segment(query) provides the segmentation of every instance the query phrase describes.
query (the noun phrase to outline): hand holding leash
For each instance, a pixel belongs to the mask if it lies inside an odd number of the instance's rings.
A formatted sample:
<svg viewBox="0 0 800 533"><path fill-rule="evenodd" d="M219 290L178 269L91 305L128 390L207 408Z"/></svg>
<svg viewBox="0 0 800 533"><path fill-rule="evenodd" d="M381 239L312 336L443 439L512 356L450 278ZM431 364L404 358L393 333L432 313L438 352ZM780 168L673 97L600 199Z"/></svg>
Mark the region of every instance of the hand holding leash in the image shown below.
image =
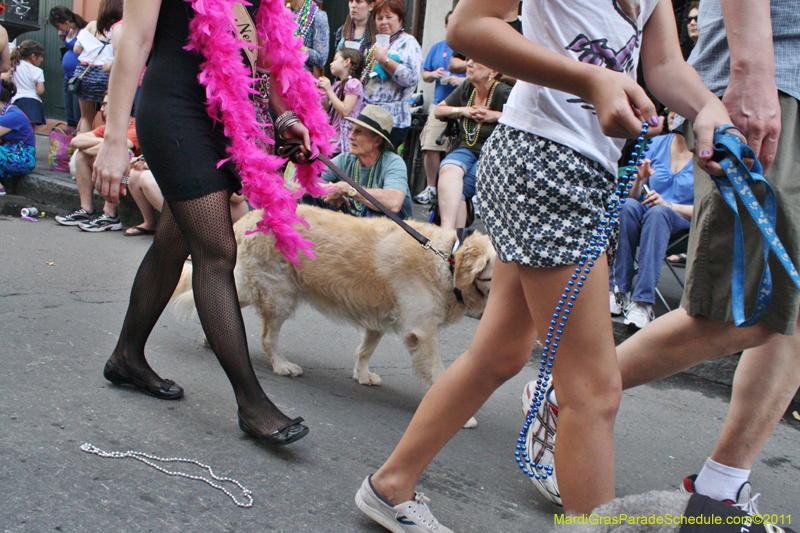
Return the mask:
<svg viewBox="0 0 800 533"><path fill-rule="evenodd" d="M753 150L737 135L730 131L739 129L729 125L722 125L717 128L714 135L714 150L724 174L723 176L712 176L723 198L733 211L735 216L734 253L732 279L732 312L737 326L751 326L758 322L759 318L769 305L772 292L772 280L768 260L772 250L796 286L800 289L800 276L775 231L776 215L776 205L774 193L769 183L764 179L762 167ZM762 244L764 264L754 311L750 318L745 318L744 307L745 260L744 237L736 198L737 194L763 235ZM753 187L760 182L766 191L763 207L753 193ZM751 157L754 162L750 170L744 161Z"/></svg>

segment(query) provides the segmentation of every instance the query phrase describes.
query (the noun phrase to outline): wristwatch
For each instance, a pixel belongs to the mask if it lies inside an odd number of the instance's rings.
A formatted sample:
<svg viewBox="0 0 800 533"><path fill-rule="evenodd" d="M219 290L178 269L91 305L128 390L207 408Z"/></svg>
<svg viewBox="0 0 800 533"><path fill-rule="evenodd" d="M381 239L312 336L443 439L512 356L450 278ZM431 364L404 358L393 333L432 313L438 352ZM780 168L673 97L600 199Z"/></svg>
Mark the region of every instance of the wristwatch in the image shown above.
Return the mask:
<svg viewBox="0 0 800 533"><path fill-rule="evenodd" d="M347 193L348 197L353 198L358 194L357 190L353 187L351 186L347 191Z"/></svg>

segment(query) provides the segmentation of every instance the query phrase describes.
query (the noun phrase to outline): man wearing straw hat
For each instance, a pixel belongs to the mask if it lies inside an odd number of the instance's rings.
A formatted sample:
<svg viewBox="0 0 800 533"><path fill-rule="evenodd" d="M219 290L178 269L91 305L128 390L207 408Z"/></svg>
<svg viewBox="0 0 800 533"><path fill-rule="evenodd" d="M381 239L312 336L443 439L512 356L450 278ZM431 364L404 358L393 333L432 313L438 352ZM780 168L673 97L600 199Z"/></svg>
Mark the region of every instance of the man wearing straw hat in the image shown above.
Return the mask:
<svg viewBox="0 0 800 533"><path fill-rule="evenodd" d="M393 152L394 147L389 139L393 126L393 119L387 111L375 105L366 105L357 118L344 117L354 124L349 137L350 143L349 153L343 153L333 158L332 162L392 212L396 213L402 218L410 218L412 214L412 205L407 179L407 168L402 158ZM306 198L306 202L322 207L341 210L355 216L382 216L382 213L355 189L328 170L320 177L329 184L330 191L320 199Z"/></svg>

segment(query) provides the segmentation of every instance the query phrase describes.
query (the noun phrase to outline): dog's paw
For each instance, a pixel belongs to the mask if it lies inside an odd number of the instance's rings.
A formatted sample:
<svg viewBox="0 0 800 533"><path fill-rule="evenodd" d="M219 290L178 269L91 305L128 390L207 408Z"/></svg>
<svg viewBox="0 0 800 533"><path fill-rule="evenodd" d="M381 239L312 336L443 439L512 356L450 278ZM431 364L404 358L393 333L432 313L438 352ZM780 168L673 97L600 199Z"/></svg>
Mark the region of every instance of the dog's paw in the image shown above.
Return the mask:
<svg viewBox="0 0 800 533"><path fill-rule="evenodd" d="M476 428L478 424L476 418L472 417L464 424L463 428L466 429L472 429Z"/></svg>
<svg viewBox="0 0 800 533"><path fill-rule="evenodd" d="M356 373L353 374L353 379L357 381L362 385L377 386L381 385L381 379L378 375L371 372L366 372L363 376Z"/></svg>
<svg viewBox="0 0 800 533"><path fill-rule="evenodd" d="M273 372L278 375L284 376L295 377L301 376L303 372L302 368L298 365L288 362L278 365L273 365Z"/></svg>

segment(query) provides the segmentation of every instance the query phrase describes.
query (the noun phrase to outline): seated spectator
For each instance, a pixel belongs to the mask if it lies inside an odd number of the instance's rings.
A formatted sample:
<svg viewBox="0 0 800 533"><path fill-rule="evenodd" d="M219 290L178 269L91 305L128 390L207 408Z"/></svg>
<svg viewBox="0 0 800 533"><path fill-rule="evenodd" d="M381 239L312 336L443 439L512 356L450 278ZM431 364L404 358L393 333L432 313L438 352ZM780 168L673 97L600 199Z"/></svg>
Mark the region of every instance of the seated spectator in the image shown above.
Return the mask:
<svg viewBox="0 0 800 533"><path fill-rule="evenodd" d="M643 329L654 317L652 307L655 302L655 291L661 272L661 267L670 237L679 231L689 228L693 210L693 178L692 157L682 133L671 133L653 138L643 156L644 160L620 216L620 229L619 242L613 266L609 271L609 299L611 313L615 315L624 314L624 322ZM632 284L638 247L638 270L635 287L631 296ZM650 192L643 191L646 186Z"/></svg>
<svg viewBox="0 0 800 533"><path fill-rule="evenodd" d="M15 86L11 81L3 79L0 94L0 178L18 178L30 173L36 165L35 140L32 126L26 115L16 106L9 103L15 92ZM5 189L0 183L0 195L5 195Z"/></svg>
<svg viewBox="0 0 800 533"><path fill-rule="evenodd" d="M403 159L392 151L394 148L389 140L393 126L393 119L387 111L375 105L367 105L357 118L345 118L353 123L350 135L350 152L335 156L333 163L391 211L405 219L412 215L412 205L407 180L407 170ZM342 181L331 171L325 171L321 177L330 184L330 191L320 199L307 197L303 202L336 210L341 210L354 216L382 216L381 212L346 182Z"/></svg>
<svg viewBox="0 0 800 533"><path fill-rule="evenodd" d="M92 180L92 170L95 158L99 152L102 144L105 131L105 124L91 131L78 134L70 143L76 150L75 158L76 168L76 173L75 177L78 189L80 201L80 206L67 215L54 217L57 223L67 226L77 226L82 230L90 232L113 231L118 231L122 229L122 224L116 212L116 205L106 201L102 210L95 214L92 201L94 187ZM141 155L135 128L135 119L131 117L127 134L129 150L136 156ZM103 100L100 111L105 122L108 95Z"/></svg>
<svg viewBox="0 0 800 533"><path fill-rule="evenodd" d="M160 213L163 206L164 199L160 189L146 163L143 159L136 158L132 161L128 189L142 215L144 220L142 224L128 228L123 235L130 236L153 235L157 225L155 215L156 210ZM230 200L232 222L234 223L249 212L249 207L243 195L234 192Z"/></svg>
<svg viewBox="0 0 800 533"><path fill-rule="evenodd" d="M453 51L444 40L432 45L423 64L422 77L423 81L428 83L435 82L434 100L429 107L427 121L420 135L420 141L426 175L427 187L412 199L416 202L422 204L431 204L436 199L437 191L438 170L446 148L444 145L437 145L436 142L445 130L446 122L436 119L434 112L437 104L447 98L464 79L463 75L453 75L448 70ZM445 17L445 29L447 27L451 11Z"/></svg>
<svg viewBox="0 0 800 533"><path fill-rule="evenodd" d="M467 217L467 203L475 193L476 172L481 149L502 115L502 110L512 89L509 85L495 80L499 73L469 59L467 63L467 79L458 86L444 101L439 103L435 110L436 118L443 120L454 118L458 119L459 141L458 147L442 160L439 170L438 192L441 226L446 229L454 229L465 225Z"/></svg>

